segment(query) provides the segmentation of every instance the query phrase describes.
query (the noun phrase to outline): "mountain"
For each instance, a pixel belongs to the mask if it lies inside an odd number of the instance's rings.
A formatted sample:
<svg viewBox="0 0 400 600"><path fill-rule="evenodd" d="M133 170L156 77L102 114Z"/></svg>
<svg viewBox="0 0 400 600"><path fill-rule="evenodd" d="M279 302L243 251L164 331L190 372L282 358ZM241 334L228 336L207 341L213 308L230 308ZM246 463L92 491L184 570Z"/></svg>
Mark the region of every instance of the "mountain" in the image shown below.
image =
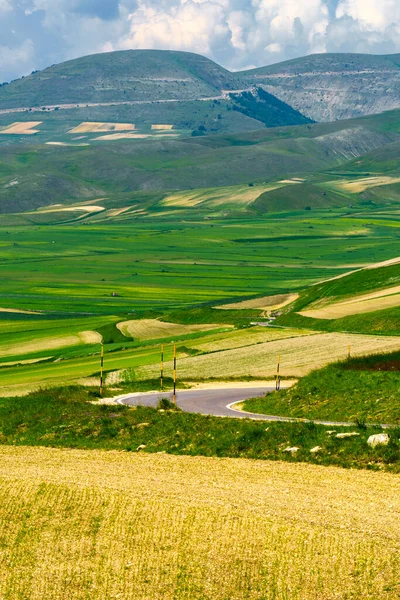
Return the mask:
<svg viewBox="0 0 400 600"><path fill-rule="evenodd" d="M17 110L41 111L42 115L59 109L58 120L68 117L92 121L121 121L137 123L172 123L175 128L209 133L245 131L280 125L300 124L312 121L332 121L374 114L400 107L400 55L379 56L362 54L317 54L247 71L233 73L201 55L186 52L149 50L128 50L87 56L49 67L24 78L0 86L0 126L3 115L13 116ZM227 114L233 109L235 114Z"/></svg>
<svg viewBox="0 0 400 600"><path fill-rule="evenodd" d="M315 121L331 121L378 113L400 107L400 55L332 54L317 54L273 65L237 73L237 77L251 85L260 86L298 110Z"/></svg>
<svg viewBox="0 0 400 600"><path fill-rule="evenodd" d="M228 131L235 132L284 125L293 125L312 122L298 111L265 91L252 86L252 90L245 90L246 84L235 74L228 71L209 59L196 54L184 52L148 50L130 50L88 56L53 66L24 78L0 86L0 127L8 117L7 124L24 114L21 120L32 119L31 113L40 111L40 119L46 118L49 113L59 122L67 120L72 121L128 122L139 126L149 124L171 124L174 128L198 135Z"/></svg>
<svg viewBox="0 0 400 600"><path fill-rule="evenodd" d="M102 103L158 100L186 100L220 96L223 90L235 90L238 80L236 76L207 58L196 54L184 52L148 50L128 50L87 56L55 65L4 86L0 90L0 108L19 107L29 107L45 105L76 103Z"/></svg>

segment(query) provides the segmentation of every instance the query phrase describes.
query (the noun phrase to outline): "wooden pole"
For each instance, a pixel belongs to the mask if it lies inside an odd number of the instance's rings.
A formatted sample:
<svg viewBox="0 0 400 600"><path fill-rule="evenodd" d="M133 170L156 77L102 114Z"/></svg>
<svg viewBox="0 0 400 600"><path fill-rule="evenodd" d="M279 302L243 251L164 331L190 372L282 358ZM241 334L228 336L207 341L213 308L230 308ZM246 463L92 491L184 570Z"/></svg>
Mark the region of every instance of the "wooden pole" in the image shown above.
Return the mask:
<svg viewBox="0 0 400 600"><path fill-rule="evenodd" d="M280 362L281 358L279 354L278 359L276 377L276 391L279 391L280 389L280 382L281 384L280 375Z"/></svg>
<svg viewBox="0 0 400 600"><path fill-rule="evenodd" d="M177 372L177 360L176 343L174 343L174 357L173 376L173 403L176 404L176 392Z"/></svg>
<svg viewBox="0 0 400 600"><path fill-rule="evenodd" d="M161 347L161 358L160 377L160 389L163 390L163 383L164 365L164 344L162 344Z"/></svg>
<svg viewBox="0 0 400 600"><path fill-rule="evenodd" d="M101 346L101 350L100 369L100 396L103 396L103 381L104 361L104 346L102 342Z"/></svg>

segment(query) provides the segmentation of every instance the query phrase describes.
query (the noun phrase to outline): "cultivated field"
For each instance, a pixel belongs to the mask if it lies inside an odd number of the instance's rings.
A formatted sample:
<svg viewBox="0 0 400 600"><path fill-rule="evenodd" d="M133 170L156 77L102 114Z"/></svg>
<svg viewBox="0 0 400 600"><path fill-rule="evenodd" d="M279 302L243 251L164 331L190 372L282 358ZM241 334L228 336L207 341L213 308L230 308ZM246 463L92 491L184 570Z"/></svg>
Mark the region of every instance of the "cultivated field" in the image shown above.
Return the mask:
<svg viewBox="0 0 400 600"><path fill-rule="evenodd" d="M400 306L400 286L396 286L368 294L356 296L351 299L326 305L319 308L316 306L301 312L301 315L313 318L322 319L336 319L352 315L361 314L392 308Z"/></svg>
<svg viewBox="0 0 400 600"><path fill-rule="evenodd" d="M261 184L253 187L245 186L235 186L215 188L203 189L192 191L186 191L167 196L161 203L162 206L193 207L213 207L237 205L239 207L248 205L255 201L260 195L266 192L275 190L290 184L299 183L294 181L284 181L271 184Z"/></svg>
<svg viewBox="0 0 400 600"><path fill-rule="evenodd" d="M186 357L179 360L178 368L179 378L189 381L199 379L249 376L259 378L265 378L273 376L276 371L277 359L281 355L281 376L286 377L300 377L335 360L346 359L349 345L353 355L360 355L375 352L388 352L400 349L400 337L384 337L339 333L320 333L273 341L247 346L245 352L240 348L225 350L203 355ZM135 372L137 379L155 378L158 374L158 366L140 366ZM172 364L168 363L165 370L169 375L172 371Z"/></svg>
<svg viewBox="0 0 400 600"><path fill-rule="evenodd" d="M100 344L102 339L100 334L95 331L84 331L74 334L62 334L52 337L39 337L33 340L13 343L9 341L4 341L0 342L0 357L9 356L15 356L52 350L85 344Z"/></svg>
<svg viewBox="0 0 400 600"><path fill-rule="evenodd" d="M118 323L117 327L124 336L140 340L158 339L167 338L175 336L181 336L197 332L206 331L223 327L223 325L214 325L210 324L202 325L182 325L174 323L164 322L154 319L143 319L139 320L134 320Z"/></svg>
<svg viewBox="0 0 400 600"><path fill-rule="evenodd" d="M298 294L279 294L281 295L267 296L265 297L252 299L240 302L217 306L216 308L227 310L255 309L266 310L275 310L283 307L293 302L298 298Z"/></svg>
<svg viewBox="0 0 400 600"><path fill-rule="evenodd" d="M122 131L131 131L135 129L135 125L128 123L114 123L92 122L84 122L69 131L70 134L93 133L103 132Z"/></svg>
<svg viewBox="0 0 400 600"><path fill-rule="evenodd" d="M2 568L0 576L0 594L3 599L31 600L128 598L138 600L278 600L333 600L346 598L393 599L399 595L400 524L399 519L400 479L394 475L288 463L159 455L132 455L116 452L0 447L0 534L2 541Z"/></svg>
<svg viewBox="0 0 400 600"><path fill-rule="evenodd" d="M23 135L32 135L40 132L34 128L38 126L43 123L40 121L33 121L31 122L16 122L10 125L4 129L0 129L0 134Z"/></svg>
<svg viewBox="0 0 400 600"><path fill-rule="evenodd" d="M373 177L358 178L355 180L347 180L343 181L327 182L326 187L335 189L352 194L359 194L371 188L395 184L400 182L400 177L380 176L375 176Z"/></svg>

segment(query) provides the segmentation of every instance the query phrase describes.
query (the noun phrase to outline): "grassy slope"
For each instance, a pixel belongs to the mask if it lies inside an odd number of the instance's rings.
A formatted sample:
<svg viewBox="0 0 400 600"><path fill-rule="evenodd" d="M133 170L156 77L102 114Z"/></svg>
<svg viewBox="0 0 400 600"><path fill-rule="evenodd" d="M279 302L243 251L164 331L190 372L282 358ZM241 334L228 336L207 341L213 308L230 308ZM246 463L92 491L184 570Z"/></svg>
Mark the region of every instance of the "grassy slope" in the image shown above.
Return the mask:
<svg viewBox="0 0 400 600"><path fill-rule="evenodd" d="M275 180L282 177L307 175L325 169L345 168L359 175L364 173L364 162L347 164L349 160L375 150L377 155L369 155L365 158L371 171L375 160L378 173L384 154L386 171L390 161L395 162L399 124L399 112L395 111L382 116L324 125L308 125L300 127L284 127L256 132L174 140L139 140L84 147L51 147L35 143L9 143L9 139L3 142L0 170L0 212L17 212L53 203L49 190L56 190L53 202L118 195L141 190L156 191L222 186ZM338 205L340 196L321 190L319 202L315 198L316 190L312 186L306 194L308 205ZM349 202L348 196L342 195L342 205ZM340 171L331 174L335 178L342 176ZM279 199L271 207L279 205Z"/></svg>
<svg viewBox="0 0 400 600"><path fill-rule="evenodd" d="M345 421L374 422L400 424L400 352L386 355L373 355L361 358L353 358L344 362L336 363L311 373L305 377L292 389L269 395L262 399L252 399L244 403L244 410L255 412L311 419L319 419Z"/></svg>
<svg viewBox="0 0 400 600"><path fill-rule="evenodd" d="M311 318L297 314L301 311L306 310L316 302L323 300L327 304L340 300L346 300L364 293L377 291L397 285L400 280L400 264L371 269L364 269L335 280L324 282L311 287L300 295L299 299L276 321L281 325L301 326L328 331L349 331L392 335L400 333L400 308L393 308L335 319L328 320Z"/></svg>
<svg viewBox="0 0 400 600"><path fill-rule="evenodd" d="M347 467L383 468L397 472L400 468L399 457L400 442L394 434L391 445L371 450L366 443L367 436L381 428L359 429L360 436L345 441L329 436L325 427L299 423L288 424L272 423L256 423L250 420L225 419L196 415L168 409L168 404L161 404L162 411L143 407L132 409L126 407L98 405L93 401L93 395L81 388L67 388L57 390L37 392L23 398L0 399L0 439L2 444L123 450L134 451L141 445L145 446L146 452L167 452L173 454L182 454L227 457L239 457L310 462L316 464L334 464ZM295 457L283 450L288 446L299 446L299 451ZM318 445L324 448L324 452L313 454L309 450Z"/></svg>
<svg viewBox="0 0 400 600"><path fill-rule="evenodd" d="M73 103L108 102L175 98L190 99L219 95L222 89L236 89L236 79L231 73L205 57L195 54L183 52L148 50L131 50L87 56L56 65L0 88L0 107L33 106Z"/></svg>

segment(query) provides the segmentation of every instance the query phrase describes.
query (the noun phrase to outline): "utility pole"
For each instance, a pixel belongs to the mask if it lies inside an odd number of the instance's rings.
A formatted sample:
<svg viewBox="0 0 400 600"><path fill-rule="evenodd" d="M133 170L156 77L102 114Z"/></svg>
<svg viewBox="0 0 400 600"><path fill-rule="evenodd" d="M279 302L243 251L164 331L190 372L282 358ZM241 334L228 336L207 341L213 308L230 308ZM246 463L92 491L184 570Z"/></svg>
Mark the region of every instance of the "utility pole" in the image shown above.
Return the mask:
<svg viewBox="0 0 400 600"><path fill-rule="evenodd" d="M176 391L177 371L177 358L176 343L174 343L174 354L173 373L173 403L176 404Z"/></svg>
<svg viewBox="0 0 400 600"><path fill-rule="evenodd" d="M100 371L100 388L99 393L100 391L100 396L103 396L103 381L104 361L104 345L102 342L101 346Z"/></svg>
<svg viewBox="0 0 400 600"><path fill-rule="evenodd" d="M164 344L162 344L161 347L161 356L160 375L160 389L163 390L163 384L164 366Z"/></svg>
<svg viewBox="0 0 400 600"><path fill-rule="evenodd" d="M280 389L281 384L280 373L280 362L281 358L279 354L278 359L276 377L276 391L279 391Z"/></svg>

